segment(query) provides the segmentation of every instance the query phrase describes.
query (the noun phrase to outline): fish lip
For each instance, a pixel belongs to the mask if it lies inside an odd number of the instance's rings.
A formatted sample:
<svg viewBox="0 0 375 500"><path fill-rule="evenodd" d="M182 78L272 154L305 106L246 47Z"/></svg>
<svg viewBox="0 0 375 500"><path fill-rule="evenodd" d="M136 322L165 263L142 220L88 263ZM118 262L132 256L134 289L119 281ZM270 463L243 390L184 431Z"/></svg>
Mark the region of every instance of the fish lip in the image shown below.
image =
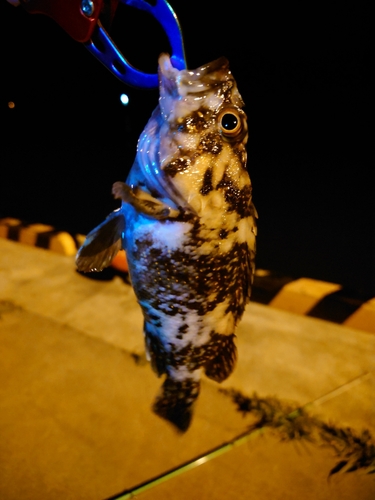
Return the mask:
<svg viewBox="0 0 375 500"><path fill-rule="evenodd" d="M171 98L175 100L184 100L187 95L198 95L214 89L224 82L233 79L229 66L229 60L224 56L220 57L193 70L189 70L185 69L179 70L173 66L169 54L163 52L159 57L158 63L159 87L159 103L163 111L164 106L162 104L163 100L167 98ZM169 113L167 112L165 115L168 120Z"/></svg>
<svg viewBox="0 0 375 500"><path fill-rule="evenodd" d="M224 55L194 70L184 70L189 76L193 80L200 79L208 74L221 70L225 71L229 71L229 61Z"/></svg>

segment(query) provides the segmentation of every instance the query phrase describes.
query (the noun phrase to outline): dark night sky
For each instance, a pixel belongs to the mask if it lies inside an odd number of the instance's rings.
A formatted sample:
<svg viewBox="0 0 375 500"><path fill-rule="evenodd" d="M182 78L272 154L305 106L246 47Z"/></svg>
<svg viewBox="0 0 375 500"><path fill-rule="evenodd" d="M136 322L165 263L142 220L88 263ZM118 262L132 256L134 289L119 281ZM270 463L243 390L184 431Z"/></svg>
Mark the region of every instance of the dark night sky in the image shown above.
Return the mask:
<svg viewBox="0 0 375 500"><path fill-rule="evenodd" d="M241 0L222 3L205 0L170 1L183 29L188 67L193 69L223 55L227 56L245 102L249 125L248 168L253 183L254 199L260 216L257 265L289 276L303 276L335 282L375 295L375 233L373 141L373 130L369 123L373 97L370 93L370 12L361 9L358 3L350 5L337 2L310 2L248 3L245 12ZM0 217L11 216L30 222L48 223L65 230L86 233L119 205L111 198L111 184L117 180L124 180L134 158L137 139L157 102L158 91L129 88L118 80L80 44L74 41L56 24L45 16L28 14L20 7L14 8L3 0L0 4L1 30L3 54L1 116L3 139L1 151ZM111 32L123 53L136 66L148 71L156 71L157 57L168 45L158 25L145 15L126 7L118 11ZM119 96L125 90L132 100L127 108L119 106ZM8 109L8 101L15 101L15 109ZM130 29L139 25L136 34Z"/></svg>

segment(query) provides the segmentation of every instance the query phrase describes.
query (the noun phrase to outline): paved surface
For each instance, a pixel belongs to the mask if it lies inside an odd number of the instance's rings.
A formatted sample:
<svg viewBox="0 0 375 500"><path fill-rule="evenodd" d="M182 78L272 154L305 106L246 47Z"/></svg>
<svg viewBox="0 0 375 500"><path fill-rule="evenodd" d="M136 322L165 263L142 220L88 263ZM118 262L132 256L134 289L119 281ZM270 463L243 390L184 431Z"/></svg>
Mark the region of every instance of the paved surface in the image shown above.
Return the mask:
<svg viewBox="0 0 375 500"><path fill-rule="evenodd" d="M358 433L366 429L375 434L375 335L347 327L251 303L238 330L239 363L234 373L222 386L205 379L191 428L182 436L149 410L160 383L144 358L141 314L130 286L117 277L110 281L92 280L75 272L74 258L0 238L0 453L0 499L102 500L112 497L126 498L120 494L199 457L239 436L254 422L254 415L239 412L233 402L220 388L234 388L244 394L290 404L293 409L308 404L308 412L321 422ZM328 475L341 459L332 448L301 440L282 441L279 428L249 438L201 461L200 465L170 476L139 493L139 499L253 499L369 500L375 497L374 475L365 474L365 470ZM341 439L341 450L345 449L345 439Z"/></svg>

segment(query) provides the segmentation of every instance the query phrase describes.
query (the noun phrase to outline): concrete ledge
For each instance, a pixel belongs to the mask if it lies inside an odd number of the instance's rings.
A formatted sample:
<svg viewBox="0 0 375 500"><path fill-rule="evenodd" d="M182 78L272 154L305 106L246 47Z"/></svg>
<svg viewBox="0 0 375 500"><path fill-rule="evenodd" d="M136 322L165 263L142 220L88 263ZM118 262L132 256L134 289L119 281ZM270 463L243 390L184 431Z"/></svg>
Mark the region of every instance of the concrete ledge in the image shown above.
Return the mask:
<svg viewBox="0 0 375 500"><path fill-rule="evenodd" d="M255 274L252 301L268 305L274 308L298 314L322 319L375 334L375 297L369 296L364 296L350 290L345 289L341 285L303 277L297 279L278 275L267 270L258 269ZM26 224L18 219L10 218L0 219L0 237L6 238L25 244L51 250L64 255L73 256L84 241L85 235L79 234L73 235L67 232L55 230L52 226L41 224ZM114 270L124 273L128 271L125 252L121 251L111 264Z"/></svg>

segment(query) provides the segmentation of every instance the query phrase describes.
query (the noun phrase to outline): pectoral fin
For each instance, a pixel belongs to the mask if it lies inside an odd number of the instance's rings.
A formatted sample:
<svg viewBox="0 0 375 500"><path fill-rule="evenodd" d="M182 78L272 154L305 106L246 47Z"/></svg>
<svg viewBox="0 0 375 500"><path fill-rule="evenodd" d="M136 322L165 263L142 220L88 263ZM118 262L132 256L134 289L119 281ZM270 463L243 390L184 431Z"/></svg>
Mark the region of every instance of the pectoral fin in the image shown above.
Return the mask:
<svg viewBox="0 0 375 500"><path fill-rule="evenodd" d="M113 194L116 199L121 199L122 201L130 204L139 212L159 220L170 218L174 218L179 215L179 211L160 200L155 198L147 192L137 187L133 188L122 182L117 182L113 184L112 191Z"/></svg>
<svg viewBox="0 0 375 500"><path fill-rule="evenodd" d="M125 223L124 216L119 209L111 213L108 218L94 229L87 235L84 243L79 250L76 257L76 263L78 270L83 272L100 271L109 265L118 252L122 247L122 235L125 229Z"/></svg>

